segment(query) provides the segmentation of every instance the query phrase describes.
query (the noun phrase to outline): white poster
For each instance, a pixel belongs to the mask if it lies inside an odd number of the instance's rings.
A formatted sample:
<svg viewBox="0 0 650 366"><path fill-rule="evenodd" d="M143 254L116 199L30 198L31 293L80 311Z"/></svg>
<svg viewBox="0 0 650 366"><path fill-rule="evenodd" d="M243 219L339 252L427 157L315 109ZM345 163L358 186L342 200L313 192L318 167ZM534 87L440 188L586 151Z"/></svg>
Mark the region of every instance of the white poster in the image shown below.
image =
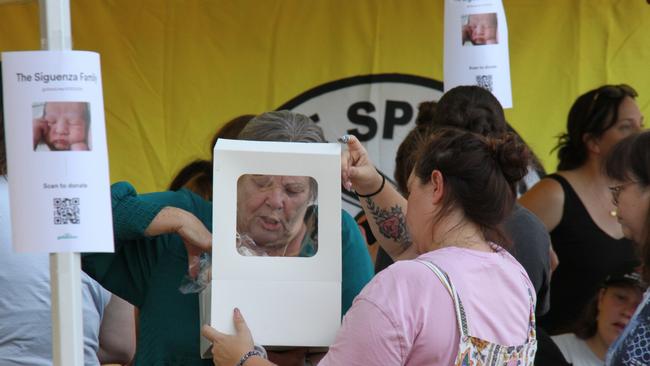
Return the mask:
<svg viewBox="0 0 650 366"><path fill-rule="evenodd" d="M20 252L113 252L113 238L109 178L99 53L78 51L2 52L2 68L5 126L13 242L14 250Z"/></svg>
<svg viewBox="0 0 650 366"><path fill-rule="evenodd" d="M507 25L504 9L501 0L445 0L444 40L444 87L445 91L460 85L477 85L483 87L492 92L505 109L512 107Z"/></svg>
<svg viewBox="0 0 650 366"><path fill-rule="evenodd" d="M211 309L210 324L221 332L233 333L232 310L237 307L241 309L257 343L268 346L296 346L323 347L331 344L340 325L341 303L341 249L340 148L339 144L262 142L219 139L215 147L214 177L216 184L213 192L214 202L220 202L213 206L213 237Z"/></svg>

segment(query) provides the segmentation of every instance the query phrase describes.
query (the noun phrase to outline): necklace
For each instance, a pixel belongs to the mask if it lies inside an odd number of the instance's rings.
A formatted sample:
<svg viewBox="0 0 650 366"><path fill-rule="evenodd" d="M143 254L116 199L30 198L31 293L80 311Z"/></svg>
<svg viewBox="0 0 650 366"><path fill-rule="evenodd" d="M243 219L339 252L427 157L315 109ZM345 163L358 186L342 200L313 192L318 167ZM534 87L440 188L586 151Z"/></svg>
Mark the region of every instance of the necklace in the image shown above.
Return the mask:
<svg viewBox="0 0 650 366"><path fill-rule="evenodd" d="M599 205L604 208L608 211L610 217L617 217L617 208L612 204L614 203L610 200L605 199L603 202L603 195L601 191L596 187L595 189L591 188L594 193L598 200ZM608 190L609 192L609 187ZM612 208L613 205L614 207Z"/></svg>

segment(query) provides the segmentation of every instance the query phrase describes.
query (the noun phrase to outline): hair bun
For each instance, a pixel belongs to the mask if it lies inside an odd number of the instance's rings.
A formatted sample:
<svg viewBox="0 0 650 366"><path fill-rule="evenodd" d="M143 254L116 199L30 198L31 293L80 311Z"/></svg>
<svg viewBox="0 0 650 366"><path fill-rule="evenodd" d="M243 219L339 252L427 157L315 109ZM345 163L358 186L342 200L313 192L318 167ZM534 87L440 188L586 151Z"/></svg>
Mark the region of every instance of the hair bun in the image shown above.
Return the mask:
<svg viewBox="0 0 650 366"><path fill-rule="evenodd" d="M488 145L505 178L510 184L514 184L520 181L528 172L528 167L530 163L530 151L522 141L515 135L511 133L507 133L496 139L488 139Z"/></svg>

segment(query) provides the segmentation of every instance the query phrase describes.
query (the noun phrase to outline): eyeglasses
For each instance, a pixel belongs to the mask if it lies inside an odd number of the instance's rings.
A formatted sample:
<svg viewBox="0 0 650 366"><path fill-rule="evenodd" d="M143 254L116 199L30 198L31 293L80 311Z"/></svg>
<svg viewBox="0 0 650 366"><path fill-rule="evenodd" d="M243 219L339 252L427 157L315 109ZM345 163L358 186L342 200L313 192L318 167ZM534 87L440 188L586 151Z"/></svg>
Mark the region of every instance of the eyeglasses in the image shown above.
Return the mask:
<svg viewBox="0 0 650 366"><path fill-rule="evenodd" d="M635 181L631 181L619 185L608 187L609 190L612 196L612 203L616 206L618 206L620 193L629 185L639 183Z"/></svg>

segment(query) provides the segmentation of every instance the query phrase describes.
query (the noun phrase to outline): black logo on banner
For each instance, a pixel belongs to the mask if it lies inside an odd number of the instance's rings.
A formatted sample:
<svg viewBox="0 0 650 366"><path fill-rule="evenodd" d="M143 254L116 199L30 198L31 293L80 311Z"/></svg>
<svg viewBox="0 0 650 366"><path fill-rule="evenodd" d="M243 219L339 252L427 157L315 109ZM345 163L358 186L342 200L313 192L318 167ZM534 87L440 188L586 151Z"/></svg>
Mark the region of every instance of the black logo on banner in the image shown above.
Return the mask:
<svg viewBox="0 0 650 366"><path fill-rule="evenodd" d="M425 101L437 101L443 92L443 82L420 76L401 74L377 74L350 77L325 83L304 92L278 107L278 110L288 109L308 116L322 127L327 139L331 141L344 134L354 135L365 144L379 170L383 171L387 177L393 177L394 159L397 148L406 134L410 131L416 118L419 104ZM360 207L355 196L344 191L344 201L353 206Z"/></svg>

